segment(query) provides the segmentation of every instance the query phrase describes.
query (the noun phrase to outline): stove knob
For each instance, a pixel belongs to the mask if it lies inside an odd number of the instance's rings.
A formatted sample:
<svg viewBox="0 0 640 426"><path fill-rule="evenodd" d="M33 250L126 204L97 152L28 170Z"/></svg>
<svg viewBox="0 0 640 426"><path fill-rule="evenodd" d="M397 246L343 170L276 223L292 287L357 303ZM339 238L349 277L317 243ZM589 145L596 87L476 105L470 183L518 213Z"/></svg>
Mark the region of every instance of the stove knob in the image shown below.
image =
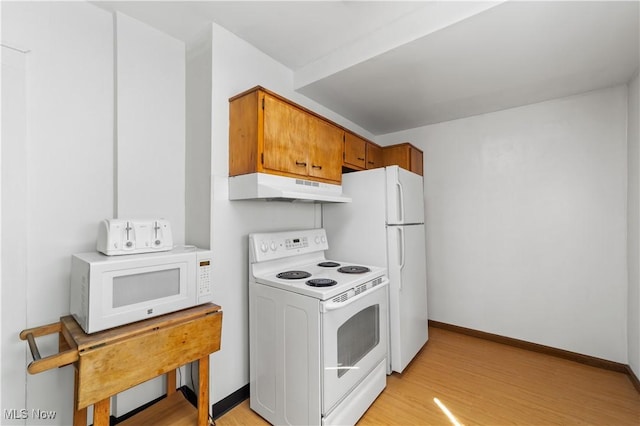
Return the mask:
<svg viewBox="0 0 640 426"><path fill-rule="evenodd" d="M272 251L276 251L277 247L276 243L273 240L270 245L270 247Z"/></svg>
<svg viewBox="0 0 640 426"><path fill-rule="evenodd" d="M322 243L326 243L326 238L327 237L323 236L321 238Z"/></svg>
<svg viewBox="0 0 640 426"><path fill-rule="evenodd" d="M315 237L315 242L316 244L320 244L320 237L318 236Z"/></svg>
<svg viewBox="0 0 640 426"><path fill-rule="evenodd" d="M260 246L260 250L265 253L268 251L268 246L266 242L262 241Z"/></svg>

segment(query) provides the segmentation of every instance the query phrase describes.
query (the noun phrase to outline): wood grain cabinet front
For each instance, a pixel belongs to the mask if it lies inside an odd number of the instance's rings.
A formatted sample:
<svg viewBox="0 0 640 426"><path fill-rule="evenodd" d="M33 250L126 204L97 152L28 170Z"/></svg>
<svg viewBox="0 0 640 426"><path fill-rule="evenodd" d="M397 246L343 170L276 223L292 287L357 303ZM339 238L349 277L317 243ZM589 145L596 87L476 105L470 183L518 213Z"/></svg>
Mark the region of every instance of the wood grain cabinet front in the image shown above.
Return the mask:
<svg viewBox="0 0 640 426"><path fill-rule="evenodd" d="M343 130L332 124L324 120L314 116L309 116L312 123L311 130L313 136L310 140L309 171L308 173L311 178L341 183L342 178L341 162Z"/></svg>
<svg viewBox="0 0 640 426"><path fill-rule="evenodd" d="M382 147L373 143L368 142L366 146L366 169L372 169L382 167L384 166L383 159L383 152Z"/></svg>
<svg viewBox="0 0 640 426"><path fill-rule="evenodd" d="M333 183L341 183L342 140L343 130L319 116L265 89L258 87L230 99L229 160L229 172L230 176L261 172Z"/></svg>
<svg viewBox="0 0 640 426"><path fill-rule="evenodd" d="M348 131L345 131L344 142L343 163L343 167L349 171L371 169L383 166L382 157L382 148L378 145Z"/></svg>
<svg viewBox="0 0 640 426"><path fill-rule="evenodd" d="M423 152L408 142L395 145L383 147L383 161L385 166L396 165L420 175L423 176Z"/></svg>
<svg viewBox="0 0 640 426"><path fill-rule="evenodd" d="M367 141L364 139L350 132L345 132L344 139L343 166L350 169L363 170L366 168L366 155Z"/></svg>

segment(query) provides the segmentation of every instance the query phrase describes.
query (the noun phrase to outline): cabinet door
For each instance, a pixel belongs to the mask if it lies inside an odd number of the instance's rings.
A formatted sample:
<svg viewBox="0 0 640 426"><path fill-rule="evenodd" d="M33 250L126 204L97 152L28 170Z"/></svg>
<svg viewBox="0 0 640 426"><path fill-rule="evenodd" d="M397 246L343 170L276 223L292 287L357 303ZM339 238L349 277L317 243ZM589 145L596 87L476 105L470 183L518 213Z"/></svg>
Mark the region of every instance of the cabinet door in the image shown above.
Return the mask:
<svg viewBox="0 0 640 426"><path fill-rule="evenodd" d="M363 139L349 132L345 132L344 147L344 162L347 167L361 169L365 169L366 150L367 142Z"/></svg>
<svg viewBox="0 0 640 426"><path fill-rule="evenodd" d="M423 175L423 152L409 143L400 144L389 146L383 148L383 161L385 166L392 165L396 165L420 175Z"/></svg>
<svg viewBox="0 0 640 426"><path fill-rule="evenodd" d="M383 148L383 161L385 166L397 165L408 170L410 169L410 159L408 146L405 144L400 144L398 145L388 146Z"/></svg>
<svg viewBox="0 0 640 426"><path fill-rule="evenodd" d="M309 157L310 161L309 168L309 176L325 179L337 182L341 182L342 172L342 165L343 131L337 127L325 121L313 116L308 116L313 124L312 127L313 131L311 140Z"/></svg>
<svg viewBox="0 0 640 426"><path fill-rule="evenodd" d="M264 102L264 126L263 167L270 170L306 176L310 165L308 164L309 152L308 148L312 135L311 129L312 123L308 114L289 104L265 93Z"/></svg>
<svg viewBox="0 0 640 426"><path fill-rule="evenodd" d="M379 146L372 143L367 143L366 148L366 169L370 169L382 167L383 165L382 156L383 158L382 148Z"/></svg>
<svg viewBox="0 0 640 426"><path fill-rule="evenodd" d="M411 168L410 170L416 174L423 175L423 155L422 151L412 146L411 149L410 156Z"/></svg>

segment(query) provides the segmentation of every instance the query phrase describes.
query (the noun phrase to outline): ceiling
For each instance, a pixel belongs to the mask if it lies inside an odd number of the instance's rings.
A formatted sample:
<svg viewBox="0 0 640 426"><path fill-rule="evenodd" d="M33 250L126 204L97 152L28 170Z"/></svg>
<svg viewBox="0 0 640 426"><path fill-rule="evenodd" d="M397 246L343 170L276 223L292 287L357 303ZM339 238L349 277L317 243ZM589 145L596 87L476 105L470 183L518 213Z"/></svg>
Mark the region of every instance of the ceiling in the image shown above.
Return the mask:
<svg viewBox="0 0 640 426"><path fill-rule="evenodd" d="M101 8L119 11L149 24L187 43L194 41L214 21L294 71L294 89L355 123L375 135L388 133L552 99L627 82L639 68L639 1L509 1L279 1L158 1L94 2Z"/></svg>

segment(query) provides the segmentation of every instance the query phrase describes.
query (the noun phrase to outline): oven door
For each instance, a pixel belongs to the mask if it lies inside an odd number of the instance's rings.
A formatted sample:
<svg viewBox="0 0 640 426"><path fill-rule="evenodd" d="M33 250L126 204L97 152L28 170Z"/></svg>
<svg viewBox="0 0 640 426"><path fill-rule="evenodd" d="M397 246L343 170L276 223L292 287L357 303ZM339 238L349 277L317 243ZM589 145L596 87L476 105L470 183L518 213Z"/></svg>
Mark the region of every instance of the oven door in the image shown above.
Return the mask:
<svg viewBox="0 0 640 426"><path fill-rule="evenodd" d="M343 302L326 301L322 303L322 346L323 358L322 415L327 416L343 398L357 385L383 360L387 357L388 291L388 280L385 276L380 284Z"/></svg>

